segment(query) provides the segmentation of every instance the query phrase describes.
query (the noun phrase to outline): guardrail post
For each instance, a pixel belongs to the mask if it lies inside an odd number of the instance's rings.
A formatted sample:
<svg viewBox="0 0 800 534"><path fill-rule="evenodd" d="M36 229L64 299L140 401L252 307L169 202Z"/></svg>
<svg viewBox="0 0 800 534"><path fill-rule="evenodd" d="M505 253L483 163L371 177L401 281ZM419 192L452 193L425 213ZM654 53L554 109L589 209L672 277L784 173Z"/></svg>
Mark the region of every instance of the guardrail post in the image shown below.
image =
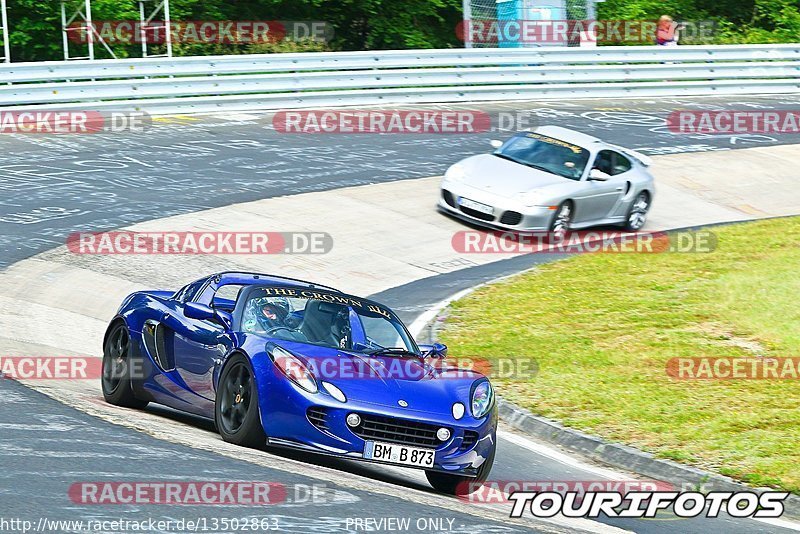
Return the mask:
<svg viewBox="0 0 800 534"><path fill-rule="evenodd" d="M606 1L604 0L586 0L586 20L595 21L597 17L597 8L596 3L599 1Z"/></svg>
<svg viewBox="0 0 800 534"><path fill-rule="evenodd" d="M469 30L471 22L472 15L472 11L471 0L462 0L463 12L462 28L465 48L472 48L471 33Z"/></svg>
<svg viewBox="0 0 800 534"><path fill-rule="evenodd" d="M94 46L95 38L103 46L112 58L117 59L115 54L95 28L92 19L91 0L84 0L83 11L79 6L68 19L66 7L67 0L61 0L60 4L61 10L62 42L65 60L71 60L86 59L95 60ZM88 51L88 56L78 57L71 57L69 53L69 33L75 31L85 31ZM84 23L82 27L69 27L76 19L80 19Z"/></svg>
<svg viewBox="0 0 800 534"><path fill-rule="evenodd" d="M89 59L94 61L94 30L92 22L91 5L91 0L85 0L85 19L87 30L87 36L89 47Z"/></svg>
<svg viewBox="0 0 800 534"><path fill-rule="evenodd" d="M149 15L146 14L145 3L153 0L139 0L140 30L142 57L172 57L172 37L169 0L161 0L159 4L155 7ZM147 29L157 29L163 27L165 35L166 54L148 54ZM163 21L156 21L156 24L151 24L156 16L159 12L163 13Z"/></svg>
<svg viewBox="0 0 800 534"><path fill-rule="evenodd" d="M0 36L3 40L3 55L0 60L6 63L11 63L10 50L9 33L8 29L6 0L0 0Z"/></svg>
<svg viewBox="0 0 800 534"><path fill-rule="evenodd" d="M167 56L172 58L172 39L171 24L170 7L169 0L164 0L162 4L164 13L166 38Z"/></svg>

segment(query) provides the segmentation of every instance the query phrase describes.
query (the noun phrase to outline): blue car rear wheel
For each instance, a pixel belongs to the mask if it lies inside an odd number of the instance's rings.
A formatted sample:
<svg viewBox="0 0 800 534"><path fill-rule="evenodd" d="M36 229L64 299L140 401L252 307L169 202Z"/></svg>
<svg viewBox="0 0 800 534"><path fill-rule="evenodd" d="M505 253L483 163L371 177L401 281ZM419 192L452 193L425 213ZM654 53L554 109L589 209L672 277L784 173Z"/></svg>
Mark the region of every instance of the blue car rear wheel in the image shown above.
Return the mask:
<svg viewBox="0 0 800 534"><path fill-rule="evenodd" d="M113 326L104 343L103 352L101 385L104 398L108 403L119 406L134 408L144 408L149 402L135 398L131 385L131 338L127 326L124 322L120 321Z"/></svg>

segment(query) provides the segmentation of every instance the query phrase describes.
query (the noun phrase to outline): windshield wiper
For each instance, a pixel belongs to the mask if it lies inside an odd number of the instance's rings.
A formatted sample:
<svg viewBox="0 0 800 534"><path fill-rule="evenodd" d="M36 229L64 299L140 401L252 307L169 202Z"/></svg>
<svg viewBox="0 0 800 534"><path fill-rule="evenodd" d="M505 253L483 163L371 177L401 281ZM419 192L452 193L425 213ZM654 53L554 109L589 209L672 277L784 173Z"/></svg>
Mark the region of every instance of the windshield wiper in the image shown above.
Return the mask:
<svg viewBox="0 0 800 534"><path fill-rule="evenodd" d="M521 165L536 169L541 171L560 176L564 176L542 166L537 165L532 163L525 162L511 157L504 154L494 153L493 155L497 156L497 157L511 161Z"/></svg>
<svg viewBox="0 0 800 534"><path fill-rule="evenodd" d="M526 166L552 174L558 174L548 169L542 166L537 165L532 163L524 163Z"/></svg>
<svg viewBox="0 0 800 534"><path fill-rule="evenodd" d="M523 164L518 160L507 155L500 153L493 153L493 155L502 159L505 159L519 164Z"/></svg>
<svg viewBox="0 0 800 534"><path fill-rule="evenodd" d="M365 353L372 356L379 355L411 355L417 357L421 356L419 354L408 349L403 347L381 347Z"/></svg>

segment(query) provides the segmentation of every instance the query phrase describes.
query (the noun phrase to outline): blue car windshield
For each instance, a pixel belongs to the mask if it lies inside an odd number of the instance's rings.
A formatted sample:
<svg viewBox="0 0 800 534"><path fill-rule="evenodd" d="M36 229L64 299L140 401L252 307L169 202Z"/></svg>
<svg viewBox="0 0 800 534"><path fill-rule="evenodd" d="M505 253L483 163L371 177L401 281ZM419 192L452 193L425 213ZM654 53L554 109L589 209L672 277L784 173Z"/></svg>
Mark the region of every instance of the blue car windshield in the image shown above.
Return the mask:
<svg viewBox="0 0 800 534"><path fill-rule="evenodd" d="M370 353L386 349L417 354L419 350L403 325L388 308L373 302L343 294L304 288L292 288L258 287L245 293L240 327L243 332L257 334L274 339L305 343L339 349Z"/></svg>
<svg viewBox="0 0 800 534"><path fill-rule="evenodd" d="M493 153L495 156L527 166L573 180L580 180L589 159L589 151L576 145L536 133L526 133L512 137Z"/></svg>

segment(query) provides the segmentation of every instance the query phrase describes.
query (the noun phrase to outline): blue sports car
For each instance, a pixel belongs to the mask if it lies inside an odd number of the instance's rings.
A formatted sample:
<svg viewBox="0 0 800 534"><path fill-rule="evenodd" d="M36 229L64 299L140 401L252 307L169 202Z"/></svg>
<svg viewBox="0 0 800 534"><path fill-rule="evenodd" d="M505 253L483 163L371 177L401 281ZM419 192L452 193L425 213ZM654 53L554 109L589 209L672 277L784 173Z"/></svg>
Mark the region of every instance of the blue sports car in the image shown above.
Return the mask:
<svg viewBox="0 0 800 534"><path fill-rule="evenodd" d="M273 275L225 272L192 282L176 292L140 291L126 297L104 335L102 390L107 403L140 408L152 402L213 419L223 440L249 447L277 446L360 460L423 469L434 489L451 494L463 493L488 477L496 451L497 408L490 380L478 372L447 366L445 345L418 346L401 321L387 306L321 285Z"/></svg>

